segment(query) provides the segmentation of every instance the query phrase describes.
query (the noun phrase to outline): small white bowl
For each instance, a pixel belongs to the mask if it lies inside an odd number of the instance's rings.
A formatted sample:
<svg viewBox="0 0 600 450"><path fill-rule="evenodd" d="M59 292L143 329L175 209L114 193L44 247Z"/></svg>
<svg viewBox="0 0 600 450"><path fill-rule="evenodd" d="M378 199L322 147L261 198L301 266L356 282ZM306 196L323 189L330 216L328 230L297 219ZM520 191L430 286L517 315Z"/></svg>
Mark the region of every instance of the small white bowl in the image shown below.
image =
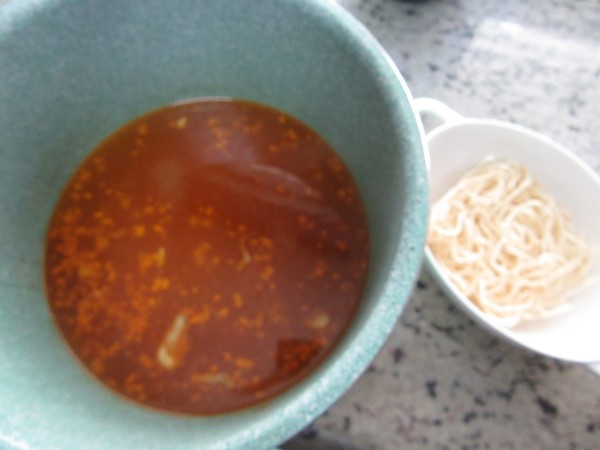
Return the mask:
<svg viewBox="0 0 600 450"><path fill-rule="evenodd" d="M600 176L570 151L542 135L520 126L495 120L464 118L441 102L428 98L420 98L414 102L421 117L431 116L442 124L432 129L425 138L429 152L430 176L430 204L434 203L456 182L459 176L489 155L516 161L525 166L549 194L553 196L560 206L571 212L574 229L600 250ZM590 277L598 279L572 298L572 309L564 314L520 324L512 328L505 327L480 310L452 284L427 245L425 252L427 267L448 296L478 323L488 330L509 341L545 355L572 362L592 363L600 361L600 252L596 251L590 270ZM595 366L594 370L600 370L600 365Z"/></svg>

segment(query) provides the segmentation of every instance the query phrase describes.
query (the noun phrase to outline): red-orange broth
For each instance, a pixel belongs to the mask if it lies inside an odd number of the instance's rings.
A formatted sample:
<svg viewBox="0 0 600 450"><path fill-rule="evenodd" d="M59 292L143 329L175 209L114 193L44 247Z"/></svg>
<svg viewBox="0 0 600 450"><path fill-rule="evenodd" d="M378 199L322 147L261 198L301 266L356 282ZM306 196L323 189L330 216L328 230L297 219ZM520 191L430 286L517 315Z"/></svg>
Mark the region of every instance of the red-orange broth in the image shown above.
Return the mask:
<svg viewBox="0 0 600 450"><path fill-rule="evenodd" d="M53 315L72 350L94 375L116 391L147 406L188 414L216 414L244 408L273 397L299 381L324 360L347 328L357 308L365 280L369 253L366 213L356 185L344 163L323 139L298 120L273 108L244 101L204 99L168 106L139 117L107 138L77 169L58 201L47 232L45 270L47 294Z"/></svg>

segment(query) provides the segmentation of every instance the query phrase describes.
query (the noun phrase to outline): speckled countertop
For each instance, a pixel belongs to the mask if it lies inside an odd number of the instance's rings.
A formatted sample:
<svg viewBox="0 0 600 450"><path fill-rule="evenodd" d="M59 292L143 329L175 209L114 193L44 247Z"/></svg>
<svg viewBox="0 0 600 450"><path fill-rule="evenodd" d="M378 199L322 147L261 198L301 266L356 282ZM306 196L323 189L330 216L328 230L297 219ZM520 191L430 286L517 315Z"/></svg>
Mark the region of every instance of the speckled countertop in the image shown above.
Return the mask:
<svg viewBox="0 0 600 450"><path fill-rule="evenodd" d="M555 361L503 343L476 326L442 295L427 272L423 272L406 308L390 338L368 370L344 396L300 436L283 447L289 449L600 449L600 377L584 366ZM600 173L600 1L594 0L340 0L381 42L403 74L414 96L430 96L440 99L467 116L496 118L519 123L545 134L575 151Z"/></svg>

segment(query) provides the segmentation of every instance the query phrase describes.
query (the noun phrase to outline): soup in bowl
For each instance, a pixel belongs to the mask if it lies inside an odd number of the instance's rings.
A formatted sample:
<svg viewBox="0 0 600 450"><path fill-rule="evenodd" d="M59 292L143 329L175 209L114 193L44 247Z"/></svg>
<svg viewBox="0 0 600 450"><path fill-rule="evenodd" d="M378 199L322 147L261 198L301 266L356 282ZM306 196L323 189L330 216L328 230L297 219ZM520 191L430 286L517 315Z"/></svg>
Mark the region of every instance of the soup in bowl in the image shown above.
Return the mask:
<svg viewBox="0 0 600 450"><path fill-rule="evenodd" d="M0 211L0 306L1 440L12 447L53 448L268 448L287 439L330 406L356 380L383 344L408 298L421 261L427 222L427 183L421 131L409 91L398 72L373 37L335 2L312 1L245 2L241 0L154 2L31 1L11 0L0 5L0 65L4 74L0 90ZM100 371L99 349L77 349L68 335L68 320L61 323L53 293L65 303L80 288L88 299L106 299L105 284L72 284L74 274L88 282L96 273L94 266L79 265L55 279L48 275L51 262L51 237L61 235L63 250L69 237L80 233L101 247L112 234L103 228L88 236L82 223L71 228L53 227L63 199L71 193L84 199L99 193L70 191L86 163L93 164L96 153L123 125L185 99L216 99L258 105L299 122L329 146L352 179L351 190L340 193L341 199L353 191L362 201L369 246L363 281L355 286L356 301L327 352L284 388L248 404L183 414L175 409L146 404L135 377L129 381L130 395L99 381L91 366ZM184 334L203 321L202 310L183 309L167 313L156 329L149 364L160 364L168 374L178 370L194 333ZM236 186L238 205L231 211L255 212L240 197L248 194L248 182L275 188L282 173L260 166L250 175L234 163L212 177L218 187L223 180ZM235 269L249 269L248 259L257 256L250 237L245 241L236 227L237 258L222 285L225 291L237 280ZM139 300L139 309L161 300L159 293L183 282L174 275L162 277L156 272ZM156 270L173 256L166 246L157 244L148 258L129 251L137 270ZM334 324L334 313L308 307L306 318L287 311L286 321L310 322L318 329ZM137 168L150 166L152 155L141 152L128 165L114 164L124 170L119 182L132 185ZM308 208L319 204L306 177L299 176L289 184ZM162 229L176 233L159 221L127 224L128 237L152 232L158 240ZM207 202L186 219L186 226L202 228L212 211ZM181 193L170 163L155 164L167 188ZM214 261L203 253L201 242L190 243L190 262ZM277 262L270 272L266 264L254 279L266 281L285 266ZM227 291L230 311L244 303L244 292ZM116 218L98 209L89 211L89 219L108 224ZM126 286L126 271L113 268L125 297L136 297ZM202 283L178 285L179 296L203 289ZM280 296L301 299L297 284L283 288ZM253 362L231 351L230 359L242 369ZM86 307L74 307L70 321L80 313L85 335ZM176 116L171 128L177 132L191 124ZM104 321L104 329L121 322L126 312ZM209 183L196 173L197 183L187 183L193 190ZM107 312L104 301L88 302L88 306ZM113 190L115 204L126 205L127 199ZM293 215L297 225L311 226L300 214ZM311 347L297 346L298 353L311 354ZM216 383L229 384L216 370ZM349 239L337 239L340 253ZM136 154L135 142L123 151ZM115 253L126 245L114 244ZM75 245L82 253L83 239Z"/></svg>

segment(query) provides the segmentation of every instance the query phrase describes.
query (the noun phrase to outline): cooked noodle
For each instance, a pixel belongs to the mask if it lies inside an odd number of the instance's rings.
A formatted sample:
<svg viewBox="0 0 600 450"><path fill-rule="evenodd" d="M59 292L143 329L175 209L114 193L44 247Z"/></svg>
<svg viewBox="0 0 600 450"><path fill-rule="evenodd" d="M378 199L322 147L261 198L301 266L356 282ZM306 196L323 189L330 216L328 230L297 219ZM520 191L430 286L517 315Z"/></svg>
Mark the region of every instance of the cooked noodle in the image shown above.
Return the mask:
<svg viewBox="0 0 600 450"><path fill-rule="evenodd" d="M478 306L481 310L498 318L507 326L513 326L520 322L557 313L569 309L566 301L573 291L585 283L591 258L590 245L574 234L569 215L557 206L553 198L546 194L525 168L515 162L488 158L467 173L433 206L428 244L435 257L459 290Z"/></svg>

